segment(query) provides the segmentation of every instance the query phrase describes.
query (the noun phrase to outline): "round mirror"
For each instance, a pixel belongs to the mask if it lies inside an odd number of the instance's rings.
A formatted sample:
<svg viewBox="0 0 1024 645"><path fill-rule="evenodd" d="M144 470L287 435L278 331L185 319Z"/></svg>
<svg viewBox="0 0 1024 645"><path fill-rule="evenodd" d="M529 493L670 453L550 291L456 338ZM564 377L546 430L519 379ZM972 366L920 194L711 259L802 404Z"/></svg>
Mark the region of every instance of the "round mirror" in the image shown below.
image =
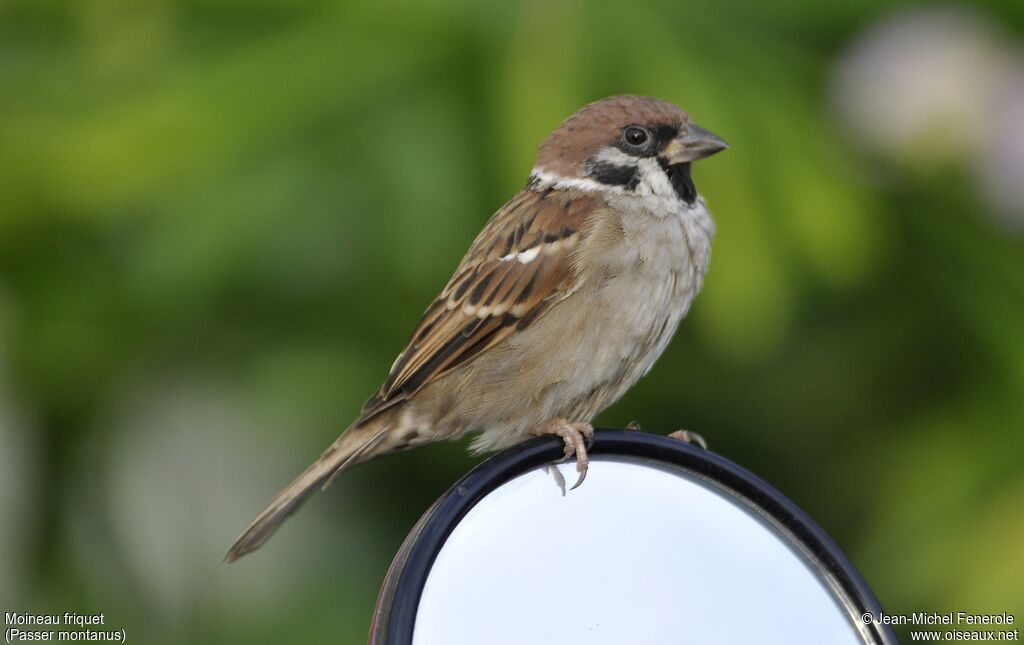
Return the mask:
<svg viewBox="0 0 1024 645"><path fill-rule="evenodd" d="M866 611L878 616L879 606L862 579L834 544L804 513L764 482L729 461L674 439L625 430L597 431L587 480L565 495L546 465L561 455L561 442L550 438L531 441L484 462L449 491L424 515L397 555L382 592L370 643L394 645L513 645L553 643L831 644L896 643L889 628L863 622ZM559 465L570 482L575 475L573 462Z"/></svg>

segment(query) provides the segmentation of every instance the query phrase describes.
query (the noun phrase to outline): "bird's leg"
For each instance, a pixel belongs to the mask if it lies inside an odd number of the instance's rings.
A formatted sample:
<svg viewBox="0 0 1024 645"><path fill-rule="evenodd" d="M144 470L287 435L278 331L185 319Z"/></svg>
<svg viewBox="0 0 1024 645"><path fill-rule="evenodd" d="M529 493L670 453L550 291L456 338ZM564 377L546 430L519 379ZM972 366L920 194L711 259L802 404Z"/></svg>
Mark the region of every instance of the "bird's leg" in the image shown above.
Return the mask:
<svg viewBox="0 0 1024 645"><path fill-rule="evenodd" d="M589 460L586 453L592 448L594 441L594 429L592 425L588 423L576 424L578 430L586 441L584 456L584 460ZM583 474L578 482L573 488L582 483L582 479L585 475L585 467Z"/></svg>
<svg viewBox="0 0 1024 645"><path fill-rule="evenodd" d="M563 418L555 418L536 426L530 430L530 435L544 435L551 434L559 436L564 441L564 457L562 461L574 456L576 457L576 469L579 474L578 480L569 490L577 488L584 480L586 476L589 462L586 443L593 441L593 427L588 423L573 423Z"/></svg>
<svg viewBox="0 0 1024 645"><path fill-rule="evenodd" d="M707 441L699 434L695 432L683 429L670 433L668 436L688 443L697 445L706 451L708 447Z"/></svg>

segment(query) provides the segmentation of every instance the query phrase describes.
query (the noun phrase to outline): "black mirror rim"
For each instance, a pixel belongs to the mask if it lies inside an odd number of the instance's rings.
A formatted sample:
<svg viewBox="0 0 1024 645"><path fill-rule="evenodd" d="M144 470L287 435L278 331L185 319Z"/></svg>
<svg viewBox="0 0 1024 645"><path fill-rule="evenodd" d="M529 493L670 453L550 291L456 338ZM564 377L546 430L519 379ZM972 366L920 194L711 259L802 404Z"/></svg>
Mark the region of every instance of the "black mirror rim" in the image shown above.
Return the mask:
<svg viewBox="0 0 1024 645"><path fill-rule="evenodd" d="M756 510L802 546L806 555L816 561L845 597L855 615L850 618L857 622L863 614L882 615L880 604L858 571L830 537L806 513L764 480L724 457L669 437L622 429L597 429L589 455L616 455L656 461L688 470L730 493ZM370 645L411 645L418 607L424 586L435 559L457 523L484 497L506 482L530 470L560 459L563 452L562 441L554 437L544 437L531 440L495 455L480 464L449 489L422 517L406 539L392 563L379 597L369 640ZM858 630L869 642L890 645L898 642L890 626L857 623Z"/></svg>

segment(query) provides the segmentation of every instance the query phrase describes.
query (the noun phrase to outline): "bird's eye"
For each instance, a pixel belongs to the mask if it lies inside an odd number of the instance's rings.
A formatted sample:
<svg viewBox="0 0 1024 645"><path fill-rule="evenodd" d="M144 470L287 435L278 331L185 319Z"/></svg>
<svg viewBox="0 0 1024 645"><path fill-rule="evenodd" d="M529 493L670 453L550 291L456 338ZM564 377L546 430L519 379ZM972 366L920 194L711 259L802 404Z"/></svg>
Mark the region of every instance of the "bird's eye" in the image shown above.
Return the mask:
<svg viewBox="0 0 1024 645"><path fill-rule="evenodd" d="M637 126L628 126L623 133L623 140L628 144L632 146L640 146L647 142L649 138L649 134L644 128Z"/></svg>

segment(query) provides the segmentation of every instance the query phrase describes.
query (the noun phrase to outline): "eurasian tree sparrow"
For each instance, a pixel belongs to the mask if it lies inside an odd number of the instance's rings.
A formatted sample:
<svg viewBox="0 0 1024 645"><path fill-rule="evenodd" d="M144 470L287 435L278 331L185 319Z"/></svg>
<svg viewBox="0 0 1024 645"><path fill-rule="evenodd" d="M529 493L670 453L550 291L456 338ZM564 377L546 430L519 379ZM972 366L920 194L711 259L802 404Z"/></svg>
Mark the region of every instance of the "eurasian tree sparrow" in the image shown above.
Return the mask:
<svg viewBox="0 0 1024 645"><path fill-rule="evenodd" d="M260 547L311 494L351 466L385 454L479 431L471 446L476 452L502 449L539 434L556 434L564 440L566 457L576 456L580 484L587 471L586 441L592 437L591 419L619 398L650 369L668 343L703 283L715 224L691 177L691 163L727 148L724 140L692 123L686 113L673 104L645 97L615 96L589 104L567 119L542 143L526 187L499 210L479 234L446 286L427 310L381 388L363 407L361 415L312 465L273 499L231 547L224 559L230 562Z"/></svg>

